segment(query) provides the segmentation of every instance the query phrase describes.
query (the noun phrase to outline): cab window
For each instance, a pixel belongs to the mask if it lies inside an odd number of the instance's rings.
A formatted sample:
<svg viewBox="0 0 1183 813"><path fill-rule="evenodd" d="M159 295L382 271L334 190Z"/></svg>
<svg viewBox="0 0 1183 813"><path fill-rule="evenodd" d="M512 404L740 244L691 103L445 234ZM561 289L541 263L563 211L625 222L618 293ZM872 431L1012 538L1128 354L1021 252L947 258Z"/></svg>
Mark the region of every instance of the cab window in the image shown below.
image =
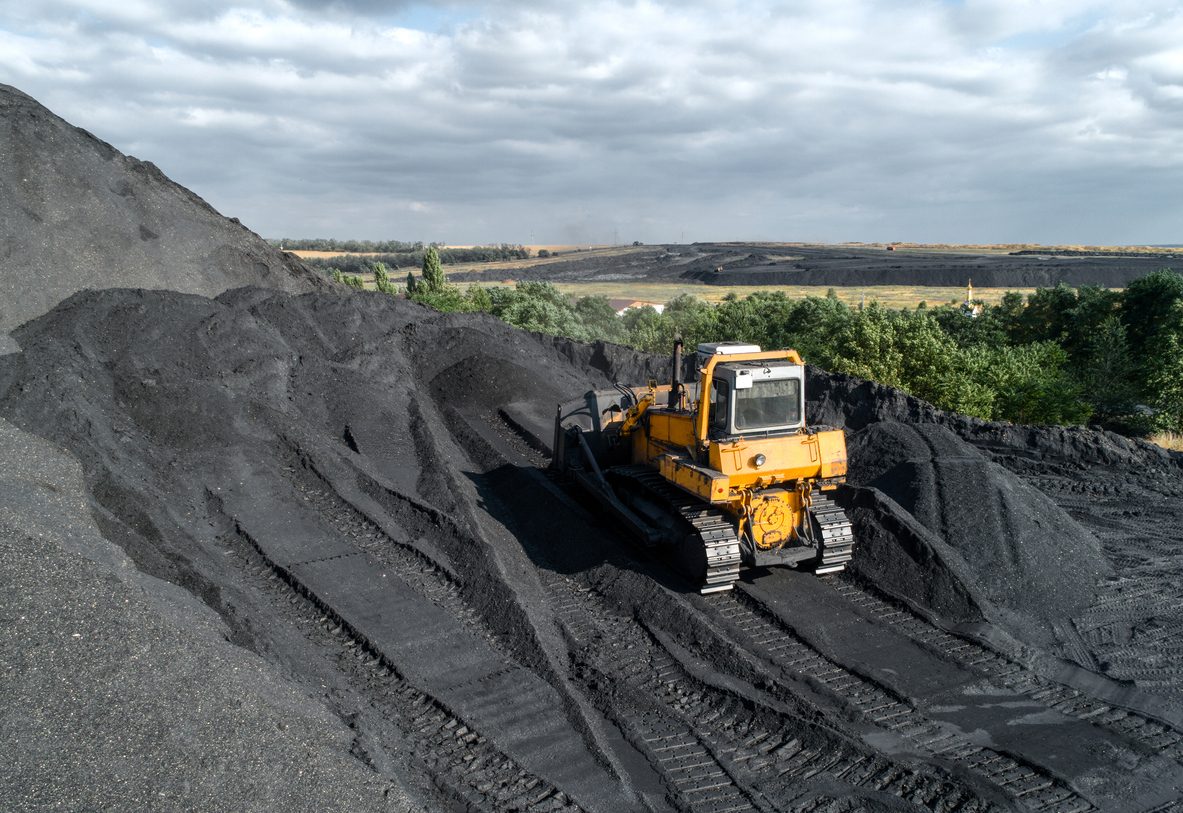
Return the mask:
<svg viewBox="0 0 1183 813"><path fill-rule="evenodd" d="M727 433L728 429L729 395L729 386L727 382L716 379L712 382L712 398L710 408L709 428L712 433Z"/></svg>

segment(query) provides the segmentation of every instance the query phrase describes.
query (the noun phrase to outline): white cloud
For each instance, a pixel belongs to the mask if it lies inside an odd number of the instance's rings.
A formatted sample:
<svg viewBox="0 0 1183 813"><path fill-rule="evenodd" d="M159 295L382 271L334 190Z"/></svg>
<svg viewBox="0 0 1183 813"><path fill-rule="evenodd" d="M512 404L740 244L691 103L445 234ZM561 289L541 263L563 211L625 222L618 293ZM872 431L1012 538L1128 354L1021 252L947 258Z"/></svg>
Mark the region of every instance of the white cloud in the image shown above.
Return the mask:
<svg viewBox="0 0 1183 813"><path fill-rule="evenodd" d="M768 2L454 3L391 5L355 0L326 7L280 1L151 3L48 0L37 7L0 0L0 72L59 114L121 148L154 162L227 213L266 233L472 241L546 239L613 229L645 241L687 238L1092 240L1099 208L1107 213L1108 241L1175 241L1174 234L1148 235L1180 206L1170 191L1183 174L1183 15L1170 3L969 0L954 4L929 0ZM1128 208L1087 207L1089 196L1110 196L1119 188Z"/></svg>

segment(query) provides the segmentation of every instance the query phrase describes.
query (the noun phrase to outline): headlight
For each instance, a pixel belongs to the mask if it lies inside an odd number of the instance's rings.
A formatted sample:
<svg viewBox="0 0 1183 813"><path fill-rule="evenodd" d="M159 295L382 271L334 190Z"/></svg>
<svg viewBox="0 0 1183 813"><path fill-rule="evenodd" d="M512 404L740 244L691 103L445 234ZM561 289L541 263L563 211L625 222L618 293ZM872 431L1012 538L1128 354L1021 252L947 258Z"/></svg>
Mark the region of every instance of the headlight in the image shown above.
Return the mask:
<svg viewBox="0 0 1183 813"><path fill-rule="evenodd" d="M757 454L753 459L753 463L756 468L761 468L766 462L766 456L763 454Z"/></svg>

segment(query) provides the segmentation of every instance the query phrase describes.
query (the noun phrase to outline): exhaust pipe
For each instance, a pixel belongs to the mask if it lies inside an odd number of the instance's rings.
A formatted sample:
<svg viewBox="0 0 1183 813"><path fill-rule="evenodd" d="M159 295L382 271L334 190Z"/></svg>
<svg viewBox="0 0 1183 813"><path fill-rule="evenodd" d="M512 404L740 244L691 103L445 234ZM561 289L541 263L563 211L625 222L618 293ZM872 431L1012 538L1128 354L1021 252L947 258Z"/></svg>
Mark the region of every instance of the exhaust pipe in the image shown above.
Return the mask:
<svg viewBox="0 0 1183 813"><path fill-rule="evenodd" d="M682 380L682 362L683 342L681 338L676 338L674 344L671 379L671 388L668 401L668 405L671 409L675 409L679 406L681 398Z"/></svg>

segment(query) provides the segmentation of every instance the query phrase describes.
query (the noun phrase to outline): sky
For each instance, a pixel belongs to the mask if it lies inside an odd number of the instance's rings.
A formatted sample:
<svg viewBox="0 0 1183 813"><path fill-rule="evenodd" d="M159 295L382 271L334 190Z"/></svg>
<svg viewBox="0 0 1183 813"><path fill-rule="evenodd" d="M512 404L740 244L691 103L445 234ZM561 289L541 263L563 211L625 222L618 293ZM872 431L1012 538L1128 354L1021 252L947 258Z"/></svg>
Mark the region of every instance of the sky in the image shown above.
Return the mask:
<svg viewBox="0 0 1183 813"><path fill-rule="evenodd" d="M371 0L0 0L0 82L18 87L62 117L165 173L264 236L545 244L734 240L1090 244L1183 244L1183 3L1148 0L883 0L563 2L548 0L412 3Z"/></svg>

